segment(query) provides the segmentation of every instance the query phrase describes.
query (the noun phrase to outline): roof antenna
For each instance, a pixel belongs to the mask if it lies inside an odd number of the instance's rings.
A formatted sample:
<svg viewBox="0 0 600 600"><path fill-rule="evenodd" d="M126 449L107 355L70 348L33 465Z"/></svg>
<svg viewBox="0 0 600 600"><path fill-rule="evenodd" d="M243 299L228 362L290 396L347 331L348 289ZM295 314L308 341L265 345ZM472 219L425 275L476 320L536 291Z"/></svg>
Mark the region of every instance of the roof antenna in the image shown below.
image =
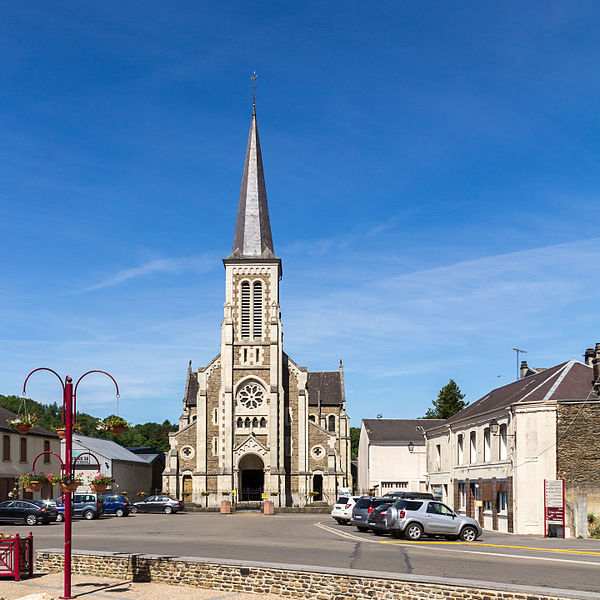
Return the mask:
<svg viewBox="0 0 600 600"><path fill-rule="evenodd" d="M521 353L527 353L527 351L513 347L512 350L516 352L517 370L517 380L521 379L520 374L519 355Z"/></svg>
<svg viewBox="0 0 600 600"><path fill-rule="evenodd" d="M256 93L256 89L259 85L255 82L258 77L255 70L254 69L253 74L250 78L251 82L250 87L252 88L253 92L252 96L253 106L253 115L257 114L256 113L255 111Z"/></svg>

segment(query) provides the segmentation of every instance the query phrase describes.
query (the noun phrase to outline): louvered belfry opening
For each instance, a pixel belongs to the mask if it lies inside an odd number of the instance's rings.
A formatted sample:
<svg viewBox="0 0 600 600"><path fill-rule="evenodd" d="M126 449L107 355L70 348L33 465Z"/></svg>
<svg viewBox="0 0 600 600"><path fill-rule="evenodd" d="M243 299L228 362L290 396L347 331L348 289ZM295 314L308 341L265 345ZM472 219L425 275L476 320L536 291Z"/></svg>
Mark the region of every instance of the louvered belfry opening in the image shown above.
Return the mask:
<svg viewBox="0 0 600 600"><path fill-rule="evenodd" d="M262 338L262 286L261 282L255 281L253 287L253 336L256 340Z"/></svg>
<svg viewBox="0 0 600 600"><path fill-rule="evenodd" d="M250 282L243 282L241 286L241 335L242 339L246 339L250 338Z"/></svg>

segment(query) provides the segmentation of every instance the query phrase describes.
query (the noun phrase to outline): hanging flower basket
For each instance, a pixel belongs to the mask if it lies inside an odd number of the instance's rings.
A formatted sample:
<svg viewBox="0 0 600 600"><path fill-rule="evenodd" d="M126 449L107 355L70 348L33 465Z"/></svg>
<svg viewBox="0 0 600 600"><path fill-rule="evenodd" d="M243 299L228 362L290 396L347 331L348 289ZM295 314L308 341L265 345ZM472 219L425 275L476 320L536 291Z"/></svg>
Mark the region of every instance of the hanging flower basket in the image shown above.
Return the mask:
<svg viewBox="0 0 600 600"><path fill-rule="evenodd" d="M90 479L89 484L93 492L100 493L104 493L107 487L114 483L114 479L106 475L98 474Z"/></svg>
<svg viewBox="0 0 600 600"><path fill-rule="evenodd" d="M90 489L91 487L92 492L99 493L104 493L106 490L107 486L104 484L90 484Z"/></svg>
<svg viewBox="0 0 600 600"><path fill-rule="evenodd" d="M41 490L43 483L40 481L31 481L30 483L25 486L25 491L28 492L37 492Z"/></svg>
<svg viewBox="0 0 600 600"><path fill-rule="evenodd" d="M110 416L104 419L99 421L97 428L104 431L109 431L115 435L121 435L129 425L126 420L118 416L114 415L110 415Z"/></svg>
<svg viewBox="0 0 600 600"><path fill-rule="evenodd" d="M6 421L17 430L21 434L27 434L33 427L38 416L34 413L30 414L27 408L26 399L22 397L20 405L19 412L16 418L11 420Z"/></svg>
<svg viewBox="0 0 600 600"><path fill-rule="evenodd" d="M56 431L56 433L61 440L66 438L66 428L58 428L54 431Z"/></svg>
<svg viewBox="0 0 600 600"><path fill-rule="evenodd" d="M79 482L75 482L67 483L61 480L60 485L63 491L68 492L76 492L80 484Z"/></svg>

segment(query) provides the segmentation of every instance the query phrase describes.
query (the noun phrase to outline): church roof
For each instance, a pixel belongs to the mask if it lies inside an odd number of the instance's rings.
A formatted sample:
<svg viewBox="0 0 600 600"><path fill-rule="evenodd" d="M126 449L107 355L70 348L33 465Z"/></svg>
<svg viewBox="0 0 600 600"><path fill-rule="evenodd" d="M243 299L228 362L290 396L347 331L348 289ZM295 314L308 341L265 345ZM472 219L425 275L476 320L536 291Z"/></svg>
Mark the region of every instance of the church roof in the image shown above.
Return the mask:
<svg viewBox="0 0 600 600"><path fill-rule="evenodd" d="M424 444L424 440L423 433L417 427L426 429L446 423L444 419L380 419L363 419L363 423L366 431L371 442L416 442Z"/></svg>
<svg viewBox="0 0 600 600"><path fill-rule="evenodd" d="M261 151L255 110L253 110L252 118L245 159L239 202L237 220L232 252L228 259L253 258L275 259L269 217Z"/></svg>
<svg viewBox="0 0 600 600"><path fill-rule="evenodd" d="M309 372L307 375L307 386L309 405L316 406L319 404L319 399L322 406L343 406L343 396L342 383L339 370L331 372Z"/></svg>

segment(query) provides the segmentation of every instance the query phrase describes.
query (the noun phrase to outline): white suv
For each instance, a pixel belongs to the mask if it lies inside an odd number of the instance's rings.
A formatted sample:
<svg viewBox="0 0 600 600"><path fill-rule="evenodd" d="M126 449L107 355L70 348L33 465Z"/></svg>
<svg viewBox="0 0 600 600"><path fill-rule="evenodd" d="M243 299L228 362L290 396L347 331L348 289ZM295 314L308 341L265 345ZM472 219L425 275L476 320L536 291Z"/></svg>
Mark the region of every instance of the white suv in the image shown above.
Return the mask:
<svg viewBox="0 0 600 600"><path fill-rule="evenodd" d="M349 523L352 516L352 512L356 502L360 498L357 496L349 496L343 495L338 498L337 501L332 510L331 515L338 523L343 525Z"/></svg>

